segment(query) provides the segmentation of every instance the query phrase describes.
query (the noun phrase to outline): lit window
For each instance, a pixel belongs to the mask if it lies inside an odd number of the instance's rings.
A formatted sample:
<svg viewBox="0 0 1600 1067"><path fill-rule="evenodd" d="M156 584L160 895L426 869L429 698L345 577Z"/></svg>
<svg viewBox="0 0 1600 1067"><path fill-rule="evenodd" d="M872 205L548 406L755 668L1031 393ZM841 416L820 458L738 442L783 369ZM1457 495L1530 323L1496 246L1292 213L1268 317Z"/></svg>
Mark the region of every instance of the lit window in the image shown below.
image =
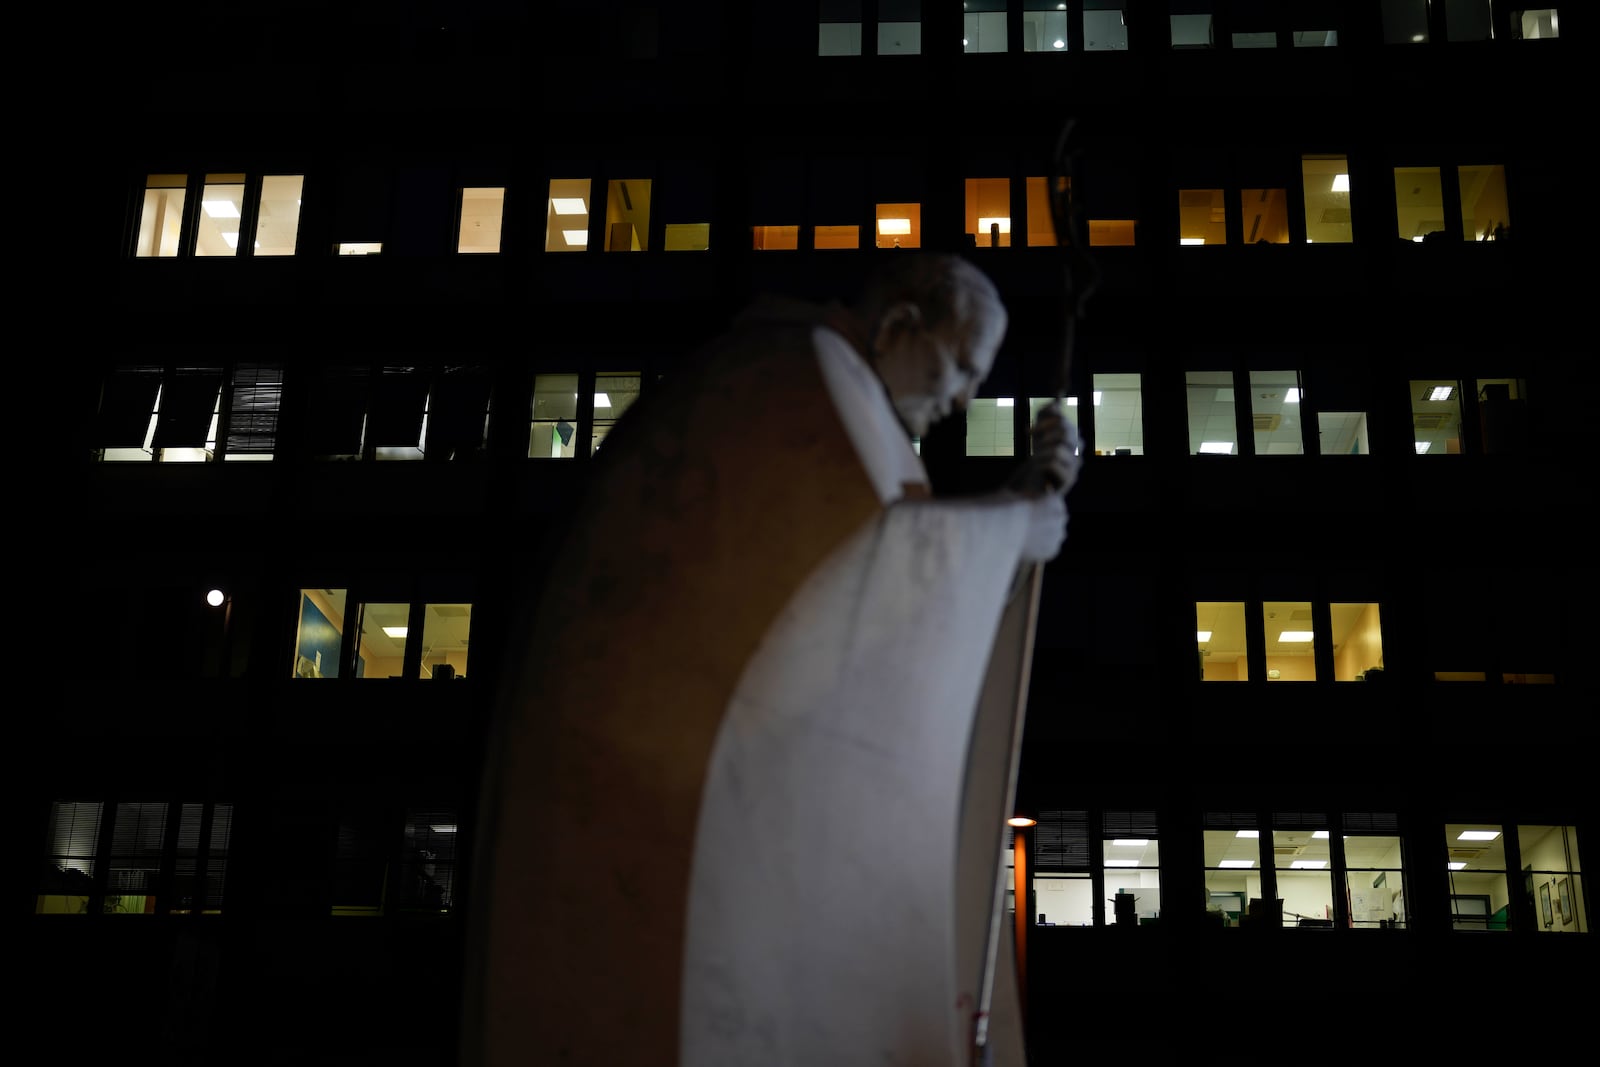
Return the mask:
<svg viewBox="0 0 1600 1067"><path fill-rule="evenodd" d="M1179 244L1185 246L1222 245L1226 243L1226 215L1224 189L1183 189L1178 191L1179 209Z"/></svg>
<svg viewBox="0 0 1600 1067"><path fill-rule="evenodd" d="M1088 224L1089 245L1094 246L1119 246L1130 247L1136 244L1136 220L1089 219Z"/></svg>
<svg viewBox="0 0 1600 1067"><path fill-rule="evenodd" d="M110 806L97 801L57 801L52 804L42 882L37 889L36 914L113 915L217 914L221 911L233 805L212 803L120 802ZM103 823L108 806L111 811L109 827Z"/></svg>
<svg viewBox="0 0 1600 1067"><path fill-rule="evenodd" d="M1263 897L1260 842L1260 834L1255 816L1247 812L1206 812L1204 818L1203 855L1208 917L1213 925L1228 928L1243 927L1255 920Z"/></svg>
<svg viewBox="0 0 1600 1067"><path fill-rule="evenodd" d="M1010 180L1003 178L980 179L970 178L965 181L965 231L970 237L975 248L1010 247L1011 241Z"/></svg>
<svg viewBox="0 0 1600 1067"><path fill-rule="evenodd" d="M120 367L105 379L95 443L102 461L205 462L215 458L223 371L221 367Z"/></svg>
<svg viewBox="0 0 1600 1067"><path fill-rule="evenodd" d="M1383 673L1383 648L1379 606L1375 603L1330 603L1335 681L1380 681Z"/></svg>
<svg viewBox="0 0 1600 1067"><path fill-rule="evenodd" d="M1061 401L1062 407L1066 420L1074 430L1079 430L1079 398L1075 396L1068 396ZM1049 405L1057 402L1055 397L1030 397L1029 402L1029 427L1036 424L1040 410ZM1029 453L1033 452L1031 436L1030 434ZM1081 443L1075 454L1081 454L1082 448Z"/></svg>
<svg viewBox="0 0 1600 1067"><path fill-rule="evenodd" d="M1411 380L1410 385L1414 450L1417 455L1455 455L1461 453L1461 430L1460 383L1452 380Z"/></svg>
<svg viewBox="0 0 1600 1067"><path fill-rule="evenodd" d="M1446 228L1444 215L1441 173L1439 167L1395 167L1394 174L1398 236L1401 240L1422 243L1432 235L1443 236Z"/></svg>
<svg viewBox="0 0 1600 1067"><path fill-rule="evenodd" d="M425 679L446 680L465 679L467 672L467 664L470 636L471 604L428 603L424 605L420 676Z"/></svg>
<svg viewBox="0 0 1600 1067"><path fill-rule="evenodd" d="M1030 177L1025 180L1027 241L1028 246L1053 246L1066 242L1058 241L1049 194L1049 180L1044 177ZM1061 180L1066 190L1070 191L1070 177L1063 176Z"/></svg>
<svg viewBox="0 0 1600 1067"><path fill-rule="evenodd" d="M598 451L604 439L617 422L639 397L642 376L635 372L619 373L601 373L596 376L596 385L593 400L593 429L591 454Z"/></svg>
<svg viewBox="0 0 1600 1067"><path fill-rule="evenodd" d="M975 398L968 405L965 416L966 432L965 456L1014 456L1015 416L1015 398Z"/></svg>
<svg viewBox="0 0 1600 1067"><path fill-rule="evenodd" d="M179 253L186 196L187 176L182 174L152 174L147 177L141 207L141 212L135 247L135 257L176 257Z"/></svg>
<svg viewBox="0 0 1600 1067"><path fill-rule="evenodd" d="M1126 50L1128 46L1128 36L1124 13L1127 3L1123 0L1084 0L1083 22L1084 46L1086 50Z"/></svg>
<svg viewBox="0 0 1600 1067"><path fill-rule="evenodd" d="M920 54L921 30L921 0L879 0L878 15L877 55L909 55Z"/></svg>
<svg viewBox="0 0 1600 1067"><path fill-rule="evenodd" d="M920 248L920 203L881 203L876 205L875 223L876 231L876 246L880 248Z"/></svg>
<svg viewBox="0 0 1600 1067"><path fill-rule="evenodd" d="M1189 455L1238 455L1237 443L1236 401L1233 374L1228 371L1188 371L1186 375L1189 446Z"/></svg>
<svg viewBox="0 0 1600 1067"><path fill-rule="evenodd" d="M799 246L799 226L752 226L752 250L797 250Z"/></svg>
<svg viewBox="0 0 1600 1067"><path fill-rule="evenodd" d="M343 589L301 589L292 678L337 678L340 672L347 591Z"/></svg>
<svg viewBox="0 0 1600 1067"><path fill-rule="evenodd" d="M694 251L704 251L709 249L710 223L696 223L692 224L669 224L664 227L663 251L689 250Z"/></svg>
<svg viewBox="0 0 1600 1067"><path fill-rule="evenodd" d="M340 242L337 247L337 255L344 257L350 257L373 256L381 254L382 248L382 242Z"/></svg>
<svg viewBox="0 0 1600 1067"><path fill-rule="evenodd" d="M415 916L449 914L454 907L457 884L456 841L460 831L456 806L444 804L407 805L401 813L366 799L346 800L339 812L331 892L334 917L373 917L402 914Z"/></svg>
<svg viewBox="0 0 1600 1067"><path fill-rule="evenodd" d="M1253 49L1272 49L1277 47L1277 35L1274 30L1267 29L1263 30L1254 30L1232 31L1231 36L1231 47L1236 50Z"/></svg>
<svg viewBox="0 0 1600 1067"><path fill-rule="evenodd" d="M1240 196L1243 240L1245 244L1285 244L1289 242L1287 207L1287 191L1282 188L1241 189Z"/></svg>
<svg viewBox="0 0 1600 1067"><path fill-rule="evenodd" d="M1317 414L1320 455L1370 455L1367 414L1360 411L1322 411Z"/></svg>
<svg viewBox="0 0 1600 1067"><path fill-rule="evenodd" d="M469 187L462 188L457 253L481 254L500 252L505 191L504 187Z"/></svg>
<svg viewBox="0 0 1600 1067"><path fill-rule="evenodd" d="M1069 42L1068 33L1067 6L1064 0L1024 0L1022 19L1023 52L1067 52Z"/></svg>
<svg viewBox="0 0 1600 1067"><path fill-rule="evenodd" d="M1141 376L1137 373L1096 373L1093 377L1092 404L1088 417L1094 455L1143 455L1142 402ZM1080 408L1079 418L1085 415Z"/></svg>
<svg viewBox="0 0 1600 1067"><path fill-rule="evenodd" d="M588 246L590 226L590 179L552 179L549 184L549 193L547 207L547 228L545 248L546 252L583 252Z"/></svg>
<svg viewBox="0 0 1600 1067"><path fill-rule="evenodd" d="M1307 155L1302 157L1302 173L1308 243L1350 243L1353 239L1350 192L1351 178L1347 159L1341 155Z"/></svg>
<svg viewBox="0 0 1600 1067"><path fill-rule="evenodd" d="M1556 8L1515 10L1511 11L1511 34L1513 39L1530 40L1555 38L1559 36L1558 16Z"/></svg>
<svg viewBox="0 0 1600 1067"><path fill-rule="evenodd" d="M1585 904L1576 827L1545 825L1518 825L1517 836L1525 887L1536 887L1537 898L1534 925L1536 931L1552 933L1582 933L1590 930Z"/></svg>
<svg viewBox="0 0 1600 1067"><path fill-rule="evenodd" d="M1276 894L1281 906L1282 924L1287 927L1308 928L1332 928L1334 924L1330 836L1325 816L1314 813L1274 813L1272 840Z"/></svg>
<svg viewBox="0 0 1600 1067"><path fill-rule="evenodd" d="M253 254L259 257L294 255L297 247L304 179L302 175L270 175L263 178L258 202Z"/></svg>
<svg viewBox="0 0 1600 1067"><path fill-rule="evenodd" d="M1103 831L1102 850L1104 895L1110 899L1112 907L1108 922L1118 925L1135 925L1159 920L1161 909L1159 846L1155 812L1151 811L1105 811L1102 822Z"/></svg>
<svg viewBox="0 0 1600 1067"><path fill-rule="evenodd" d="M1214 47L1212 0L1172 0L1170 19L1171 47L1176 50L1210 49Z"/></svg>
<svg viewBox="0 0 1600 1067"><path fill-rule="evenodd" d="M1251 371L1248 403L1252 422L1254 452L1257 456L1272 455L1301 455L1304 450L1300 413L1302 393L1299 373L1293 370L1279 371Z"/></svg>
<svg viewBox="0 0 1600 1067"><path fill-rule="evenodd" d="M1504 167L1500 165L1463 165L1458 168L1462 210L1463 237L1468 241L1500 241L1509 239L1511 225L1507 200Z"/></svg>
<svg viewBox="0 0 1600 1067"><path fill-rule="evenodd" d="M1344 814L1343 846L1350 928L1355 929L1404 929L1407 924L1407 906L1403 879L1404 869L1401 837L1372 831L1396 828L1398 820L1393 814Z"/></svg>
<svg viewBox="0 0 1600 1067"><path fill-rule="evenodd" d="M1456 930L1483 931L1505 931L1511 927L1503 828L1492 824L1460 823L1446 825L1445 830L1452 926Z"/></svg>
<svg viewBox="0 0 1600 1067"><path fill-rule="evenodd" d="M963 4L963 50L968 53L985 52L1004 52L1008 50L1007 27L1007 0L967 0Z"/></svg>
<svg viewBox="0 0 1600 1067"><path fill-rule="evenodd" d="M541 374L536 377L532 402L532 417L528 458L572 458L575 454L573 442L576 434L578 376L574 374Z"/></svg>
<svg viewBox="0 0 1600 1067"><path fill-rule="evenodd" d="M813 248L818 249L855 249L859 247L859 225L818 225L813 228Z"/></svg>
<svg viewBox="0 0 1600 1067"><path fill-rule="evenodd" d="M454 807L409 808L404 814L402 852L396 867L397 878L393 889L397 911L423 914L448 914L455 904L456 842L459 831Z"/></svg>
<svg viewBox="0 0 1600 1067"><path fill-rule="evenodd" d="M1244 602L1195 602L1199 675L1203 682L1231 682L1248 680L1248 661L1245 607Z"/></svg>
<svg viewBox="0 0 1600 1067"><path fill-rule="evenodd" d="M245 174L206 174L198 216L194 256L223 257L237 256L239 249L245 190Z"/></svg>
<svg viewBox="0 0 1600 1067"><path fill-rule="evenodd" d="M606 209L606 250L613 252L648 251L650 198L652 182L648 179L614 179L609 182Z"/></svg>
<svg viewBox="0 0 1600 1067"><path fill-rule="evenodd" d="M1097 894L1091 869L1089 811L1048 809L1037 812L1037 823L1023 833L1006 836L1009 842L1020 836L1032 846L1030 884L1033 898L1029 924L1087 927L1095 924ZM1014 871L1008 871L1006 883L1008 905L1014 901Z"/></svg>
<svg viewBox="0 0 1600 1067"><path fill-rule="evenodd" d="M862 25L861 0L821 0L819 7L818 56L851 56L860 55L862 51Z"/></svg>
<svg viewBox="0 0 1600 1067"><path fill-rule="evenodd" d="M1310 602L1265 601L1262 606L1267 682L1316 681L1312 611Z"/></svg>

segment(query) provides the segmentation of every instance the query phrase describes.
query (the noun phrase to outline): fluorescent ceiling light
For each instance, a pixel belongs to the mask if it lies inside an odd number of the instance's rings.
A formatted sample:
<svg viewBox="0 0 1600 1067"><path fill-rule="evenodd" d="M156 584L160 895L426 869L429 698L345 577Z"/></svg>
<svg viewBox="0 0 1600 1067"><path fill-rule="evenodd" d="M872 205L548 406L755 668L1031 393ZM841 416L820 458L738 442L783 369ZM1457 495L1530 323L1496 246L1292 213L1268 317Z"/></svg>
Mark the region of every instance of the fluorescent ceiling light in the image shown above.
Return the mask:
<svg viewBox="0 0 1600 1067"><path fill-rule="evenodd" d="M1103 862L1106 867L1119 867L1128 868L1135 867L1139 864L1137 860L1116 860L1108 859Z"/></svg>
<svg viewBox="0 0 1600 1067"><path fill-rule="evenodd" d="M434 824L429 827L432 832L439 833L457 833L457 826L454 824Z"/></svg>
<svg viewBox="0 0 1600 1067"><path fill-rule="evenodd" d="M1286 630L1279 633L1278 640L1281 643L1306 643L1314 640L1314 631L1296 631Z"/></svg>
<svg viewBox="0 0 1600 1067"><path fill-rule="evenodd" d="M1070 396L1066 398L1066 406L1074 408L1078 406L1078 397L1074 396Z"/></svg>
<svg viewBox="0 0 1600 1067"><path fill-rule="evenodd" d="M587 246L588 231L584 230L572 229L572 230L562 230L563 237L568 245Z"/></svg>
<svg viewBox="0 0 1600 1067"><path fill-rule="evenodd" d="M1348 172L1334 175L1332 182L1331 192L1349 192L1349 177Z"/></svg>
<svg viewBox="0 0 1600 1067"><path fill-rule="evenodd" d="M1102 391L1096 390L1093 393L1093 405L1096 407L1100 406L1102 401Z"/></svg>
<svg viewBox="0 0 1600 1067"><path fill-rule="evenodd" d="M1220 860L1218 866L1222 868L1253 868L1255 864L1253 860Z"/></svg>
<svg viewBox="0 0 1600 1067"><path fill-rule="evenodd" d="M1303 394L1299 388L1291 387L1285 392L1284 401L1287 404L1300 402Z"/></svg>
<svg viewBox="0 0 1600 1067"><path fill-rule="evenodd" d="M1327 864L1327 860L1296 860L1291 863L1291 869L1320 869L1325 868Z"/></svg>
<svg viewBox="0 0 1600 1067"><path fill-rule="evenodd" d="M1412 237L1411 240L1414 243L1424 243L1425 237L1419 234Z"/></svg>
<svg viewBox="0 0 1600 1067"><path fill-rule="evenodd" d="M1239 830L1236 834L1236 838L1248 838L1250 839L1259 838L1259 830Z"/></svg>
<svg viewBox="0 0 1600 1067"><path fill-rule="evenodd" d="M1491 841L1500 836L1500 831L1480 830L1464 830L1458 836L1458 840Z"/></svg>
<svg viewBox="0 0 1600 1067"><path fill-rule="evenodd" d="M1328 839L1330 835L1329 831L1325 830L1318 830L1313 833L1313 839Z"/></svg>
<svg viewBox="0 0 1600 1067"><path fill-rule="evenodd" d="M551 205L554 213L560 215L587 214L587 206L584 198L574 198L560 197L551 199Z"/></svg>
<svg viewBox="0 0 1600 1067"><path fill-rule="evenodd" d="M597 408L610 408L611 404L608 394L601 392L596 392L594 406Z"/></svg>
<svg viewBox="0 0 1600 1067"><path fill-rule="evenodd" d="M1452 861L1447 864L1449 870L1454 871L1462 870L1467 867L1467 863L1464 861Z"/></svg>
<svg viewBox="0 0 1600 1067"><path fill-rule="evenodd" d="M236 206L230 200L210 200L201 202L207 216L214 218L239 218L240 214Z"/></svg>
<svg viewBox="0 0 1600 1067"><path fill-rule="evenodd" d="M995 403L997 408L1013 408L1015 405L1015 399L1010 397L995 398Z"/></svg>
<svg viewBox="0 0 1600 1067"><path fill-rule="evenodd" d="M1199 453L1204 454L1218 454L1227 455L1231 454L1233 447L1233 442L1202 442L1199 446Z"/></svg>
<svg viewBox="0 0 1600 1067"><path fill-rule="evenodd" d="M1431 446L1431 442L1425 441L1415 442L1415 452L1419 455L1427 453Z"/></svg>
<svg viewBox="0 0 1600 1067"><path fill-rule="evenodd" d="M877 222L879 233L883 235L910 235L910 220L906 218L880 218Z"/></svg>
<svg viewBox="0 0 1600 1067"><path fill-rule="evenodd" d="M1432 388L1427 399L1436 402L1440 402L1449 400L1453 393L1453 386L1445 385L1443 386L1436 386Z"/></svg>
<svg viewBox="0 0 1600 1067"><path fill-rule="evenodd" d="M385 626L381 628L388 637L400 639L406 637L408 633L408 627L404 626Z"/></svg>
<svg viewBox="0 0 1600 1067"><path fill-rule="evenodd" d="M977 221L979 232L990 233L994 224L999 224L999 233L1006 234L1011 233L1009 217L979 217Z"/></svg>
<svg viewBox="0 0 1600 1067"><path fill-rule="evenodd" d="M1148 845L1148 839L1113 839L1111 843L1114 846L1143 847Z"/></svg>
<svg viewBox="0 0 1600 1067"><path fill-rule="evenodd" d="M1197 246L1206 244L1204 238L1180 238L1180 245L1187 246Z"/></svg>
<svg viewBox="0 0 1600 1067"><path fill-rule="evenodd" d="M1197 630L1197 643L1203 643L1209 641L1212 636L1212 631L1206 630Z"/></svg>
<svg viewBox="0 0 1600 1067"><path fill-rule="evenodd" d="M1411 41L1414 43L1420 43L1426 40L1425 34L1418 34L1412 35Z"/></svg>

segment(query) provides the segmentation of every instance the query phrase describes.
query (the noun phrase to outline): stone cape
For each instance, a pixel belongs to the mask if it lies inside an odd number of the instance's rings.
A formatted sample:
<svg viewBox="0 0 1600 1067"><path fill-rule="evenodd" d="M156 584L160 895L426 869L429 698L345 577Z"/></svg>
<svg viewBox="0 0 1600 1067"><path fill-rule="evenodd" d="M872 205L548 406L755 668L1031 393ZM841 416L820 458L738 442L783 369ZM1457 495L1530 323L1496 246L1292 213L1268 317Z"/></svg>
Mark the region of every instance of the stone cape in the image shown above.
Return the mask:
<svg viewBox="0 0 1600 1067"><path fill-rule="evenodd" d="M963 777L975 702L1025 531L1023 511L917 498L917 460L869 372L822 315L789 309L751 316L637 405L609 434L531 625L512 655L520 662L493 729L468 949L464 1063L679 1064L964 1063L976 981L957 959L955 886Z"/></svg>

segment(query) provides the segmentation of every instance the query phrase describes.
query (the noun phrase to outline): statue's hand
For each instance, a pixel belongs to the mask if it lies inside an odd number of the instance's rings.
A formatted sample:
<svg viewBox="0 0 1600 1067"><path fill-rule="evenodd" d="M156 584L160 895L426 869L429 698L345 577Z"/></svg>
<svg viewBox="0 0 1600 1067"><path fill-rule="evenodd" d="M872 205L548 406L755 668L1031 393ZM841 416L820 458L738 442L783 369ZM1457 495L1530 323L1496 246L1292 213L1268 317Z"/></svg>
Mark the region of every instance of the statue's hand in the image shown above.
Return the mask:
<svg viewBox="0 0 1600 1067"><path fill-rule="evenodd" d="M1021 555L1022 561L1028 563L1043 563L1052 559L1059 553L1066 536L1068 518L1064 495L1056 493L1047 493L1028 501L1029 509L1028 527Z"/></svg>
<svg viewBox="0 0 1600 1067"><path fill-rule="evenodd" d="M1055 401L1039 410L1031 430L1031 454L1012 480L1010 488L1026 495L1065 494L1075 484L1081 465L1078 431L1066 418L1061 402Z"/></svg>

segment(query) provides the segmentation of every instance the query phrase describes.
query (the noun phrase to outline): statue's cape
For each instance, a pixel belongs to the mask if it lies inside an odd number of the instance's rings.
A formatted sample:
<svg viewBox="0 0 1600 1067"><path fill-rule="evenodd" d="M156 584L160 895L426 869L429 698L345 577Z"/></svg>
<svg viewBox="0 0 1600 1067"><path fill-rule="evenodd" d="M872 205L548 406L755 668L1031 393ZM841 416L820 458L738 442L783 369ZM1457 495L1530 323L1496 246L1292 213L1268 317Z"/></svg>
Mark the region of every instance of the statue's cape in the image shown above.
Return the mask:
<svg viewBox="0 0 1600 1067"><path fill-rule="evenodd" d="M493 725L468 953L463 1048L466 1064L955 1064L972 1009L971 961L955 949L955 890L961 791L974 705L1023 534L1022 511L920 501L884 502L885 471L920 472L917 461L863 459L890 410L880 393L837 404L841 337L801 316L747 321L634 407L609 434L527 633L518 637L516 676Z"/></svg>

